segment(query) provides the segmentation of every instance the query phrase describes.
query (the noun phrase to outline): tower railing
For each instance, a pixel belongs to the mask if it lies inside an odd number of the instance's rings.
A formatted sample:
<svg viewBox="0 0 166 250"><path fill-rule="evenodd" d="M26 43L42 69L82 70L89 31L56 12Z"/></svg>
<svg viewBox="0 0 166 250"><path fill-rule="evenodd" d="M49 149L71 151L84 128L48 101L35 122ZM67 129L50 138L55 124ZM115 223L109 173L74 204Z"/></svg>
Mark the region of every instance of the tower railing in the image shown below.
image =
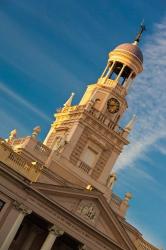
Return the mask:
<svg viewBox="0 0 166 250"><path fill-rule="evenodd" d="M76 112L80 111L79 112L84 110L86 106L87 105L74 105L76 106L65 107L57 109L57 113L65 113Z"/></svg>
<svg viewBox="0 0 166 250"><path fill-rule="evenodd" d="M43 153L47 156L49 156L51 152L51 149L47 147L47 146L42 143L38 141L35 147L34 146L34 150L35 150L43 154Z"/></svg>
<svg viewBox="0 0 166 250"><path fill-rule="evenodd" d="M121 135L124 133L124 129L114 122L107 118L106 114L105 116L104 114L93 107L92 107L88 110L89 114L91 114L93 116L99 121L110 129L115 131L117 133Z"/></svg>
<svg viewBox="0 0 166 250"><path fill-rule="evenodd" d="M124 131L124 129L114 122L107 117L106 115L99 111L91 105L88 108L87 105L77 105L75 106L69 107L65 107L57 110L58 114L57 112L56 116L58 119L58 121L63 120L63 114L64 116L69 115L75 115L81 113L86 112L92 116L109 129L113 130L115 132L120 135L123 135ZM78 116L77 118L79 118Z"/></svg>
<svg viewBox="0 0 166 250"><path fill-rule="evenodd" d="M142 238L138 240L140 242L138 243L137 243L139 247L140 250L159 250L159 248L156 248L156 247L152 245L148 242Z"/></svg>
<svg viewBox="0 0 166 250"><path fill-rule="evenodd" d="M78 164L78 168L79 168L88 174L90 172L91 168L91 167L84 162L83 161L79 161Z"/></svg>

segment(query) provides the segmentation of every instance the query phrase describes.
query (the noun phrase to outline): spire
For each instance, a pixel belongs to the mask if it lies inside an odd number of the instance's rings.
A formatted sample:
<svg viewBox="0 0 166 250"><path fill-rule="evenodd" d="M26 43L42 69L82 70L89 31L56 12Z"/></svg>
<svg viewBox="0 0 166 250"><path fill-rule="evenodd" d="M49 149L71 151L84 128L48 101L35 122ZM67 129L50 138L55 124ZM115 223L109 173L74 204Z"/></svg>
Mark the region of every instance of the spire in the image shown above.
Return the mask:
<svg viewBox="0 0 166 250"><path fill-rule="evenodd" d="M146 31L146 28L144 24L144 20L143 20L140 26L140 28L138 33L133 43L135 45L137 45L140 41L141 38L144 31Z"/></svg>
<svg viewBox="0 0 166 250"><path fill-rule="evenodd" d="M72 103L73 98L75 94L76 93L71 93L71 95L69 99L68 99L64 105L64 107L70 107Z"/></svg>
<svg viewBox="0 0 166 250"><path fill-rule="evenodd" d="M125 131L129 133L133 128L135 124L136 120L136 115L133 115L132 119L131 119L124 129Z"/></svg>

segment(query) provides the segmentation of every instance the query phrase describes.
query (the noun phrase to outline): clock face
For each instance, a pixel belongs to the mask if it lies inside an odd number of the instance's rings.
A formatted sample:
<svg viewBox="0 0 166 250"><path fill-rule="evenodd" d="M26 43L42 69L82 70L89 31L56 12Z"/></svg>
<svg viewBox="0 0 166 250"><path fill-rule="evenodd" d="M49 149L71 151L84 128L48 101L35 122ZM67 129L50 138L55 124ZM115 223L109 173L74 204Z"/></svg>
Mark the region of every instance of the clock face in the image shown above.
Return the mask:
<svg viewBox="0 0 166 250"><path fill-rule="evenodd" d="M110 98L107 103L107 108L110 113L114 113L113 114L118 112L120 107L120 104L118 100L114 98Z"/></svg>

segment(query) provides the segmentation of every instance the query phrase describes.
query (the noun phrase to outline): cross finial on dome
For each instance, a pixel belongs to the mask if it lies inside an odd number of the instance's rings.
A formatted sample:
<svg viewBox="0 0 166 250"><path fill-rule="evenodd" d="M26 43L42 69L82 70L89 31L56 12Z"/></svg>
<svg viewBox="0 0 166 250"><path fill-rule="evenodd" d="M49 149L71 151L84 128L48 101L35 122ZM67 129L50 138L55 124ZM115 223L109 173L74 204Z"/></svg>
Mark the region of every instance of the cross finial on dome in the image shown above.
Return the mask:
<svg viewBox="0 0 166 250"><path fill-rule="evenodd" d="M144 24L144 20L143 20L140 26L140 29L135 39L133 44L137 45L139 42L141 38L143 33L146 29L145 25Z"/></svg>

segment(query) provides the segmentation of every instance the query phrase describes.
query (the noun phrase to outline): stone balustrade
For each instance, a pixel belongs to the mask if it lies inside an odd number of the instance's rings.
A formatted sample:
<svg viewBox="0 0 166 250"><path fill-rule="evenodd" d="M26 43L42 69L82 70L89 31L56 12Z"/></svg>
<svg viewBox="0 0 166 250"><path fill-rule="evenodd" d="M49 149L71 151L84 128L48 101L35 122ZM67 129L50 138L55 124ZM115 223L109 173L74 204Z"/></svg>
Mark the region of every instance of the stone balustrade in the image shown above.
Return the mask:
<svg viewBox="0 0 166 250"><path fill-rule="evenodd" d="M137 249L140 250L159 250L159 248L156 248L156 247L152 245L148 242L142 238L140 239L138 239L137 244Z"/></svg>
<svg viewBox="0 0 166 250"><path fill-rule="evenodd" d="M36 164L29 162L24 158L17 153L13 151L13 150L9 144L2 139L0 139L0 161L7 165L7 166L11 168L23 176L27 179L32 182L36 182L41 172L42 166L36 163Z"/></svg>
<svg viewBox="0 0 166 250"><path fill-rule="evenodd" d="M18 145L22 145L26 140L26 138L20 138L18 139L14 139L14 140L10 142L10 145L14 146Z"/></svg>
<svg viewBox="0 0 166 250"><path fill-rule="evenodd" d="M111 198L111 202L113 202L117 205L120 206L120 205L122 201L123 200L118 197L120 196L118 196L113 193L112 192Z"/></svg>
<svg viewBox="0 0 166 250"><path fill-rule="evenodd" d="M110 129L117 133L118 134L123 136L124 132L125 132L124 129L119 126L109 119L108 119L106 115L105 115L101 112L96 109L92 106L91 106L88 108L86 108L86 105L75 105L77 106L66 107L59 109L58 108L58 112L55 116L56 118L56 122L61 122L64 120L66 120L66 115L70 115L70 119L72 119L72 115L75 119L79 118L80 114L84 112L86 112L90 115L92 116L109 129Z"/></svg>
<svg viewBox="0 0 166 250"><path fill-rule="evenodd" d="M85 163L81 161L77 162L79 163L78 166L78 168L82 170L83 171L88 174L89 173L91 169L90 166L89 166Z"/></svg>
<svg viewBox="0 0 166 250"><path fill-rule="evenodd" d="M86 105L76 105L74 106L61 108L57 110L57 113L64 113L73 112L84 111Z"/></svg>
<svg viewBox="0 0 166 250"><path fill-rule="evenodd" d="M110 88L116 88L117 93L122 95L125 96L127 94L126 89L122 86L115 80L110 79L106 77L101 77L103 78L99 78L98 83L99 85L103 85Z"/></svg>
<svg viewBox="0 0 166 250"><path fill-rule="evenodd" d="M47 147L47 146L40 142L37 142L37 143L34 148L34 150L39 152L47 156L49 156L51 152L51 149Z"/></svg>
<svg viewBox="0 0 166 250"><path fill-rule="evenodd" d="M89 114L90 114L96 118L98 120L104 125L108 127L109 129L113 130L118 134L123 135L124 131L124 129L119 126L112 121L107 118L107 116L97 110L93 107L92 107L88 110Z"/></svg>

